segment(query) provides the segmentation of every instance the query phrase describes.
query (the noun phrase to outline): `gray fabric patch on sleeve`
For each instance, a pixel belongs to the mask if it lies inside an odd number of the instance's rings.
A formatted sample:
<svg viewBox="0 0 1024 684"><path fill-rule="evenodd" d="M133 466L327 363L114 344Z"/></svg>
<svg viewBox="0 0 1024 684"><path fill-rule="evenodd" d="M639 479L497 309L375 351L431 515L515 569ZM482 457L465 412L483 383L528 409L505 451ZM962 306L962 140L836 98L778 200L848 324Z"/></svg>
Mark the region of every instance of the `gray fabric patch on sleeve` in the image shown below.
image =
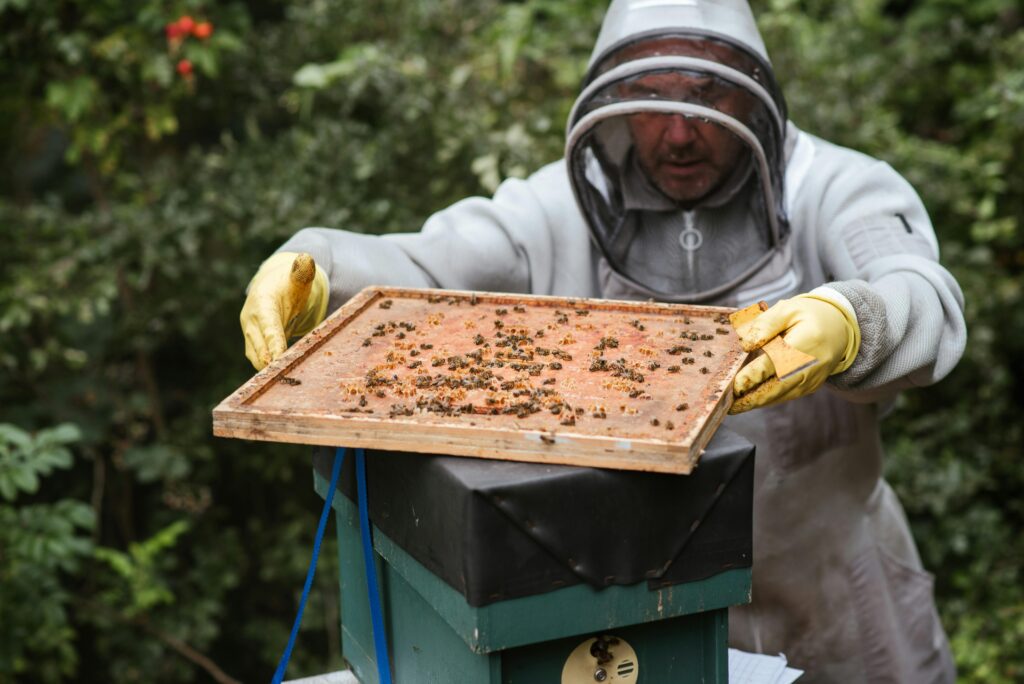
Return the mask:
<svg viewBox="0 0 1024 684"><path fill-rule="evenodd" d="M916 230L903 214L896 214L889 216L874 216L858 220L843 228L841 232L843 241L850 258L856 268L861 269L876 258L898 254L912 254L931 259L937 258L934 248L921 230Z"/></svg>

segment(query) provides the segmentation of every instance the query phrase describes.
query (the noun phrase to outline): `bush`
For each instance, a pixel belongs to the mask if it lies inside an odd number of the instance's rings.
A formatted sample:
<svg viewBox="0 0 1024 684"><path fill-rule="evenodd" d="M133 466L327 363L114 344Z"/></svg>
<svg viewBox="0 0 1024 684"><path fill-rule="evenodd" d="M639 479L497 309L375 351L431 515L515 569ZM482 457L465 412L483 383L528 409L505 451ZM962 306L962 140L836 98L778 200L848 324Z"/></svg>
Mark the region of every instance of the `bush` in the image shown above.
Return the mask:
<svg viewBox="0 0 1024 684"><path fill-rule="evenodd" d="M302 225L327 225L374 233L416 229L433 210L561 156L565 122L605 5L597 0L448 3L199 3L52 6L1 0L0 75L9 86L0 102L0 133L7 162L0 180L0 223L9 239L0 282L0 422L0 520L1 549L29 549L0 555L0 595L4 610L0 672L34 681L191 681L266 678L286 642L320 502L311 492L307 449L211 438L210 409L251 375L236 324L245 284L265 256ZM761 25L798 126L886 159L915 183L930 208L949 264L966 291L971 338L968 354L955 373L934 389L907 393L886 426L890 476L906 505L927 565L937 573L940 605L965 682L1019 680L1024 659L1014 646L1024 628L1021 441L1022 244L1024 113L1021 15L1012 2L853 2L771 0L759 3ZM335 559L328 543L290 677L340 667ZM169 44L166 30L184 15L213 22L213 36ZM48 449L51 472L26 473L23 454ZM167 68L186 56L195 64L188 78ZM40 555L27 540L49 540L57 551Z"/></svg>

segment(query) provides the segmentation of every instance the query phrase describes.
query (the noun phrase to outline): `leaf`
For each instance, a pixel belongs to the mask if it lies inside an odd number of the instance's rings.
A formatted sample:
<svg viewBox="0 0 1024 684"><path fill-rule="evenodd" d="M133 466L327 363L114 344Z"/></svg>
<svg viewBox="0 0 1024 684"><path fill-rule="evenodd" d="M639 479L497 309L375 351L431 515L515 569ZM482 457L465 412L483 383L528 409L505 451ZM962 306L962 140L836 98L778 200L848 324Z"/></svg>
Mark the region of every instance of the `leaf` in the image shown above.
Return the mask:
<svg viewBox="0 0 1024 684"><path fill-rule="evenodd" d="M18 450L27 451L31 448L32 443L32 439L30 434L14 425L5 423L0 425L0 448L6 448L13 447Z"/></svg>
<svg viewBox="0 0 1024 684"><path fill-rule="evenodd" d="M79 121L91 107L97 95L98 87L95 80L86 76L79 76L67 81L57 81L48 84L46 90L46 101L49 106L61 113L63 117L72 123Z"/></svg>
<svg viewBox="0 0 1024 684"><path fill-rule="evenodd" d="M60 425L41 431L39 439L54 443L65 444L69 444L81 440L81 432L77 425L69 423L62 423Z"/></svg>
<svg viewBox="0 0 1024 684"><path fill-rule="evenodd" d="M11 476L0 471L0 496L1 496L8 501L13 501L17 495L17 488Z"/></svg>
<svg viewBox="0 0 1024 684"><path fill-rule="evenodd" d="M26 467L13 470L10 474L11 479L16 488L28 493L35 493L38 488L39 481L35 470Z"/></svg>

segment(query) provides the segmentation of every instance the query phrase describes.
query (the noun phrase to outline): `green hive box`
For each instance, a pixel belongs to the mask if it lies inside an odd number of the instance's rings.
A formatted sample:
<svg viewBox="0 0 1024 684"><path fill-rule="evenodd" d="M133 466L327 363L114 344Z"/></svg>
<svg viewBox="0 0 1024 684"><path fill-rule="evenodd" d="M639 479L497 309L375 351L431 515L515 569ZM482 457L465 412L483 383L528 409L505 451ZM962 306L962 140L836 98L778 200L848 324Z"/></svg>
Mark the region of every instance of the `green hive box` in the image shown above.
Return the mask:
<svg viewBox="0 0 1024 684"><path fill-rule="evenodd" d="M376 562L393 676L395 683L477 684L618 682L633 684L727 682L728 607L750 601L750 552L753 446L730 433L719 433L706 450L700 467L690 476L658 475L381 452L367 452L368 496ZM339 544L343 654L362 684L378 684L357 507L345 494L354 497L353 451L349 451L340 494L333 498ZM315 487L325 497L333 450L319 450L315 458ZM607 643L605 652L580 646L598 637ZM576 649L581 650L567 670L567 661Z"/></svg>

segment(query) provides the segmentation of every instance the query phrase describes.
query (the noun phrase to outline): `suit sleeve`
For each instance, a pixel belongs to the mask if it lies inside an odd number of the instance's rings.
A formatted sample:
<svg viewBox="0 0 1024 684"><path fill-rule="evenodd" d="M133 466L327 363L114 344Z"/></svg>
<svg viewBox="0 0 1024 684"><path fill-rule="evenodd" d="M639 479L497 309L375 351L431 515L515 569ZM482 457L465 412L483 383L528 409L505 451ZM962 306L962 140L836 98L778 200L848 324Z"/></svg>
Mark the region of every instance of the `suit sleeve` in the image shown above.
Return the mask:
<svg viewBox="0 0 1024 684"><path fill-rule="evenodd" d="M329 308L333 311L361 289L370 285L480 290L523 293L548 291L553 268L554 240L550 219L543 201L543 186L551 176L558 178L559 168L546 167L527 180L511 179L504 182L492 198L475 197L463 200L431 216L420 232L371 236L335 229L314 227L301 230L280 247L279 251L309 252L328 275L331 292Z"/></svg>
<svg viewBox="0 0 1024 684"><path fill-rule="evenodd" d="M820 204L818 250L823 267L831 281L825 286L843 296L853 309L861 332L861 347L852 367L830 379L832 386L850 400L867 402L882 399L903 388L935 384L952 370L964 351L966 340L963 293L953 276L938 262L938 243L924 205L909 183L887 164L859 157L828 181Z"/></svg>

